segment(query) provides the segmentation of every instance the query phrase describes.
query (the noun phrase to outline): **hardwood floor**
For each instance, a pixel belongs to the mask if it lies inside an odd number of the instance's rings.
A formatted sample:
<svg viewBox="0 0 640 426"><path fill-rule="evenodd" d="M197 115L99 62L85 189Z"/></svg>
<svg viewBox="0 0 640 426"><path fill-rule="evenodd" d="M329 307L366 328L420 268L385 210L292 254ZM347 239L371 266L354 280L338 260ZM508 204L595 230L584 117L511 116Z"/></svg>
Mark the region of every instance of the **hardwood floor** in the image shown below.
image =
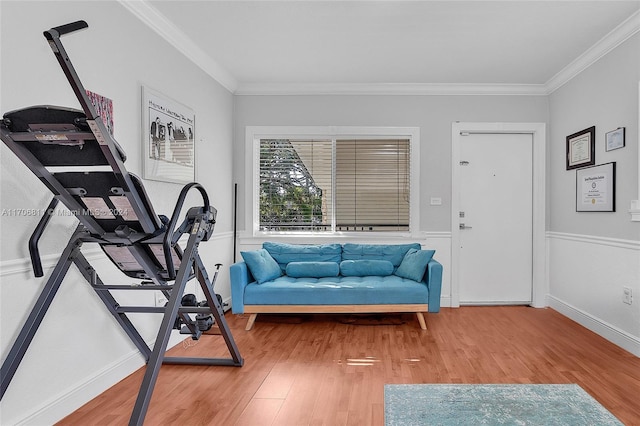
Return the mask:
<svg viewBox="0 0 640 426"><path fill-rule="evenodd" d="M421 330L414 315L390 315L379 321L372 317L318 316L276 317L260 316L251 332L244 329L248 316L226 316L245 363L243 367L209 367L166 365L162 367L145 422L152 425L384 425L384 384L434 383L577 383L627 425L640 425L640 359L612 344L553 310L515 307L464 307L456 309L443 308L440 313L426 315L428 330ZM144 371L139 370L62 420L59 425L124 424L128 422ZM169 352L176 356L229 357L221 336L205 336L198 342L177 346Z"/></svg>

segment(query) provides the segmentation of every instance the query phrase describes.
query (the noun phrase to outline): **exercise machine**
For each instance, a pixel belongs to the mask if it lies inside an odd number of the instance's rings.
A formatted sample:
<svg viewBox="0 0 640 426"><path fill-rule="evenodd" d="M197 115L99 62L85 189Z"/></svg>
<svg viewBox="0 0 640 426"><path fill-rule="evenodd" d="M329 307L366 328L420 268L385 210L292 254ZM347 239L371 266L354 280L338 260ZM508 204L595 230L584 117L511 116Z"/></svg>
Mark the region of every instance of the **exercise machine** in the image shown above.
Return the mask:
<svg viewBox="0 0 640 426"><path fill-rule="evenodd" d="M78 219L79 223L47 280L41 293L1 367L1 399L7 389L37 330L72 264L76 267L146 360L146 369L129 424L138 425L143 423L157 378L162 364L191 364L209 366L243 366L243 361L224 316L223 308L213 289L219 263L212 284L198 250L199 244L211 238L216 220L216 209L210 205L207 191L196 181L185 185L180 193L171 218L156 215L141 180L125 169L126 154L111 135L89 99L61 42L60 36L88 27L84 20L45 30L44 35L80 103L82 110L51 106L34 106L6 113L0 125L0 138L23 163L35 174L54 195L28 242L33 271L38 278L44 276L38 248L38 241L60 202ZM181 323L195 341L201 337L202 327L188 315L212 316L230 353L230 358L166 357L165 352L175 323ZM104 283L80 250L84 243L98 244L105 254L127 277L137 280L134 285ZM129 313L163 313L163 318L152 350L145 342L128 317ZM121 306L111 291L131 291L161 291L168 300L165 306ZM195 306L183 306L181 302L187 282L195 278L199 283L206 301ZM196 189L202 197L202 205L189 208L183 220L178 224L187 193ZM189 236L184 248L178 243L182 236Z"/></svg>

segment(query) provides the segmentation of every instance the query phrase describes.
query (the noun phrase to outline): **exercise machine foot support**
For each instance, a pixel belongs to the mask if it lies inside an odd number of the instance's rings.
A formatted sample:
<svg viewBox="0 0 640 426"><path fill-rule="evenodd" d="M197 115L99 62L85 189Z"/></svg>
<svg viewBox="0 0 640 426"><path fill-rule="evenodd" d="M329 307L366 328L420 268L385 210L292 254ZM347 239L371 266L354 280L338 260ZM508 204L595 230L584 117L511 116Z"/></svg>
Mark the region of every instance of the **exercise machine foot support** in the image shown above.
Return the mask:
<svg viewBox="0 0 640 426"><path fill-rule="evenodd" d="M156 215L140 178L126 171L124 151L108 131L84 89L60 40L60 36L88 27L86 22L78 21L45 31L44 35L79 101L83 110L52 106L34 106L5 113L0 124L0 137L9 148L53 193L53 198L29 240L29 249L34 272L37 277L44 276L38 249L38 241L60 202L75 215L79 223L47 280L40 295L1 367L1 399L9 385L71 265L75 266L146 360L146 369L129 424L138 425L143 423L162 363L242 367L243 361L224 316L223 308L213 289L218 267L212 283L198 251L199 244L209 239L213 233L217 211L210 205L207 191L195 181L184 186L178 198L171 218ZM230 358L165 357L171 332L178 317L192 335L192 339L200 339L202 332L189 313L212 315L220 333L212 338L222 337L230 353ZM82 244L98 244L110 260L128 277L140 281L133 285L106 284L81 252ZM161 291L168 300L164 307L148 306L121 306L111 291ZM128 317L132 313L163 313L162 319L153 349L149 347ZM206 299L206 306L182 306L181 302L187 282L196 278ZM179 224L187 192L198 190L203 200L202 206L190 207ZM178 242L186 234L188 239L183 249Z"/></svg>

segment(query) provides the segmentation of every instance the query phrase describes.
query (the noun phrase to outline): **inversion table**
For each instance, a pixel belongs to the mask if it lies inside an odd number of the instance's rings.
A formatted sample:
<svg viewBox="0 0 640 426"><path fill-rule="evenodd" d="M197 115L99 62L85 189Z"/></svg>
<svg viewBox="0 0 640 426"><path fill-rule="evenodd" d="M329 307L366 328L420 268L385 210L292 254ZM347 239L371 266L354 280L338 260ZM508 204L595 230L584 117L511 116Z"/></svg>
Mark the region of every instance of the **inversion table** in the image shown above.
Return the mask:
<svg viewBox="0 0 640 426"><path fill-rule="evenodd" d="M243 361L225 319L223 310L198 252L200 242L208 240L213 232L217 210L209 204L207 191L195 181L182 189L171 218L156 215L140 179L126 170L124 164L126 157L122 149L109 133L86 93L60 41L60 36L87 27L87 22L78 21L43 32L80 103L83 110L49 106L35 106L6 113L0 126L0 138L41 181L55 195L28 242L34 274L40 278L43 274L38 248L38 241L60 201L78 218L79 224L67 244L18 336L1 367L1 398L4 394L62 282L70 266L74 264L146 360L146 370L129 423L142 425L162 363L225 366L243 366ZM193 339L199 339L202 332L189 313L212 314L230 353L230 358L206 358L166 357L165 353L176 318L180 318ZM107 256L125 275L139 281L135 285L105 284L81 252L83 243L97 243ZM148 306L121 306L111 294L115 291L162 291L169 301L164 307ZM164 313L153 349L147 345L128 317L128 313ZM181 302L187 281L197 278L208 306L182 306ZM204 205L189 208L184 219L178 224L185 198L191 189L199 190ZM177 242L185 233L188 237L184 251Z"/></svg>

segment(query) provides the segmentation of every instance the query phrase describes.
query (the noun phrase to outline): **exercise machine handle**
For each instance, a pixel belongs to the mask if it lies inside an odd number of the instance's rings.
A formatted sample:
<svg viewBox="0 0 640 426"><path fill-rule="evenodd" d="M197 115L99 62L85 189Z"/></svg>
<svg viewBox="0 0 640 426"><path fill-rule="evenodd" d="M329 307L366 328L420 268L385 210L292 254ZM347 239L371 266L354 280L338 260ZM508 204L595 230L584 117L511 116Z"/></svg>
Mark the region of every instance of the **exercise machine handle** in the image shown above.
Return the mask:
<svg viewBox="0 0 640 426"><path fill-rule="evenodd" d="M192 188L198 189L202 196L204 204L203 211L207 212L210 208L208 195L203 186L196 182L191 182L183 187L175 206L171 219L169 223L164 237L163 246L164 255L169 279L172 280L176 278L175 268L173 264L173 258L171 254L171 242L176 225L188 191Z"/></svg>
<svg viewBox="0 0 640 426"><path fill-rule="evenodd" d="M65 34L80 30L88 27L87 22L83 20L79 20L71 23L51 28L50 30L44 32L45 37L49 40L52 40L54 36L53 32L55 31L57 34L57 36L61 36Z"/></svg>
<svg viewBox="0 0 640 426"><path fill-rule="evenodd" d="M88 24L84 21L77 21L70 23L55 27L43 32L44 36L48 41L50 46L70 84L88 120L94 120L99 117L80 80L60 40L60 36L83 28L88 28Z"/></svg>
<svg viewBox="0 0 640 426"><path fill-rule="evenodd" d="M44 37L46 38L56 58L72 88L88 120L95 120L100 117L87 94L61 42L60 36L66 34L88 27L87 22L82 20L77 21L52 28L43 32ZM101 120L97 120L101 123L100 133L106 134L106 128Z"/></svg>
<svg viewBox="0 0 640 426"><path fill-rule="evenodd" d="M34 231L29 240L29 249L33 271L36 277L40 277L44 276L38 246L38 242L55 210L56 207L59 201L57 198L53 198L43 216Z"/></svg>

